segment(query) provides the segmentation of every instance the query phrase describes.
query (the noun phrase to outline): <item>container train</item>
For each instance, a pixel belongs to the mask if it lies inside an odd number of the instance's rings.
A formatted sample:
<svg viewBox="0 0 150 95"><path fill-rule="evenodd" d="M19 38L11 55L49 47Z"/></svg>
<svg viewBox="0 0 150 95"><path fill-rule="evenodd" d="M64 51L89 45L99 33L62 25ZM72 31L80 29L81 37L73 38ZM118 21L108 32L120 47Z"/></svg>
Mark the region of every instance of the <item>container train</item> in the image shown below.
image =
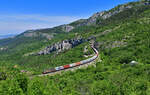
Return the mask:
<svg viewBox="0 0 150 95"><path fill-rule="evenodd" d="M98 56L98 51L92 46L90 47L94 50L95 54L94 56L88 59L80 61L81 62L78 62L66 65L57 67L47 70L43 72L42 73L42 74L46 74L55 72L67 69L75 67L89 63L95 60Z"/></svg>

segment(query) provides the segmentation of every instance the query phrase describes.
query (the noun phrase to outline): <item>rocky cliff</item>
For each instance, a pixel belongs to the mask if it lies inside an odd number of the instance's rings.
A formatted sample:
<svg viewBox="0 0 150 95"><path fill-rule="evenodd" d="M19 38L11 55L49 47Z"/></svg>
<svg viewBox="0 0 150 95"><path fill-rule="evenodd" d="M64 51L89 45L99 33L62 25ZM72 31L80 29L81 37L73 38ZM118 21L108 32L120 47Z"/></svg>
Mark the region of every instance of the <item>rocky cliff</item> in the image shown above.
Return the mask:
<svg viewBox="0 0 150 95"><path fill-rule="evenodd" d="M111 17L112 16L121 12L127 9L133 8L132 7L132 5L128 4L124 4L126 5L120 5L120 6L113 9L109 11L106 11L98 12L92 15L90 18L86 19L82 20L84 19L76 21L76 23L80 23L75 26L79 26L90 25L95 25L98 18L100 18L104 20Z"/></svg>
<svg viewBox="0 0 150 95"><path fill-rule="evenodd" d="M82 38L73 38L75 39L65 40L61 42L58 42L52 45L48 46L44 49L35 54L36 55L44 55L49 54L55 51L58 53L63 51L66 50L67 50L76 46L86 41L87 40L85 40Z"/></svg>
<svg viewBox="0 0 150 95"><path fill-rule="evenodd" d="M63 31L68 32L69 32L74 29L74 27L70 25L63 25L62 28Z"/></svg>
<svg viewBox="0 0 150 95"><path fill-rule="evenodd" d="M51 40L53 38L53 34L49 35L51 34L39 32L31 31L33 32L28 31L23 34L25 38L26 37L40 37L40 36L45 38L49 40Z"/></svg>
<svg viewBox="0 0 150 95"><path fill-rule="evenodd" d="M34 53L27 54L24 56L33 55L44 55L51 54L53 52L59 53L64 51L67 50L68 50L77 46L83 43L91 40L95 40L95 38L96 37L92 36L88 38L86 39L85 39L81 37L79 37L71 39L64 40L60 42L58 42L54 44L47 46L43 49L38 52Z"/></svg>

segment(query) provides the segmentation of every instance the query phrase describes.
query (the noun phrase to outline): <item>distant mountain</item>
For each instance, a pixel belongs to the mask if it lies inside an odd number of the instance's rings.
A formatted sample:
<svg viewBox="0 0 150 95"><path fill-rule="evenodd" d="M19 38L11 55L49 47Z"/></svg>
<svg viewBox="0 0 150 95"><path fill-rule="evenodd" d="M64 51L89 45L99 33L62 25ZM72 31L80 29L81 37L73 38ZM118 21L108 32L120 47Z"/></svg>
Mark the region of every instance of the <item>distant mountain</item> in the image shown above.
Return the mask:
<svg viewBox="0 0 150 95"><path fill-rule="evenodd" d="M17 35L18 34L10 34L6 35L0 35L0 39L11 38Z"/></svg>

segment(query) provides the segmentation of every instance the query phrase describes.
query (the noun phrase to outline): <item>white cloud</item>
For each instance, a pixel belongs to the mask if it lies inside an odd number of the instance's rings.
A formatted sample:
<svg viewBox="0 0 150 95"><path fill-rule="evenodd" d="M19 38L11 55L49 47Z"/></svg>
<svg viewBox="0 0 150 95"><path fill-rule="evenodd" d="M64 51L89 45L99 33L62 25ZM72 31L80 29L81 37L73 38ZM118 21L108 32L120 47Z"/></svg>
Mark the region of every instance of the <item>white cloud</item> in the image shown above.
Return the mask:
<svg viewBox="0 0 150 95"><path fill-rule="evenodd" d="M47 28L53 27L58 25L70 23L71 22L81 18L86 18L84 17L79 17L63 16L52 16L38 15L32 14L34 15L0 15L0 35L11 34L16 34L26 31L24 30L32 29Z"/></svg>

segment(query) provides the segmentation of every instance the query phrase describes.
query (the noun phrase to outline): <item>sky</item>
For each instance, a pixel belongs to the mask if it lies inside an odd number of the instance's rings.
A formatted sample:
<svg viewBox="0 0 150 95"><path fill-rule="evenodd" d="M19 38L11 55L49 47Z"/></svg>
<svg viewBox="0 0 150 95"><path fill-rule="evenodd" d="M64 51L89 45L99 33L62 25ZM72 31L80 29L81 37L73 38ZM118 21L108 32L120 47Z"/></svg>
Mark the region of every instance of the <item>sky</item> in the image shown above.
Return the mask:
<svg viewBox="0 0 150 95"><path fill-rule="evenodd" d="M108 10L120 4L126 3L132 1L136 1L134 0L0 0L0 35L17 34L24 32L26 30L34 29L49 28L60 25L69 23L79 19L85 19L89 17L93 14L101 11Z"/></svg>

